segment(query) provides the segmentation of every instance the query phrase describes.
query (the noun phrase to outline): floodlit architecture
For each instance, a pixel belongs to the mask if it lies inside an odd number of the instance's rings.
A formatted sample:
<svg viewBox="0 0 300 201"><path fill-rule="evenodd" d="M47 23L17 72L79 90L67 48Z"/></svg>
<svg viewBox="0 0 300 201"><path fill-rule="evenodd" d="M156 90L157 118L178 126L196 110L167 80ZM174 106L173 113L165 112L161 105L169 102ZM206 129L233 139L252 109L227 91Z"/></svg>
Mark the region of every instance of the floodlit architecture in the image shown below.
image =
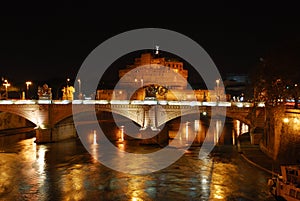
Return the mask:
<svg viewBox="0 0 300 201"><path fill-rule="evenodd" d="M124 68L119 70L119 82L114 90L107 90L99 89L96 95L96 99L101 100L144 100L149 94L158 100L166 100L183 101L187 100L210 101L226 100L226 95L223 87L222 89L216 84L216 89L211 91L206 89L196 90L188 89L188 70L184 68L183 62L179 61L178 59L172 58L161 57L157 50L155 54L151 53L143 53L140 57L136 58L133 64L129 65Z"/></svg>
<svg viewBox="0 0 300 201"><path fill-rule="evenodd" d="M124 81L120 85L125 87L129 86L130 87L138 85L142 86L144 85L156 83L158 82L163 85L170 89L182 89L180 90L186 89L187 85L188 71L183 68L183 63L175 59L168 59L164 57L160 57L154 56L150 53L143 53L140 58L136 58L134 64L126 67L127 68L119 70L119 78L123 78L126 73L131 72L132 75L136 75L133 77L129 76L125 77ZM137 68L142 66L143 71ZM170 74L170 71L175 72Z"/></svg>

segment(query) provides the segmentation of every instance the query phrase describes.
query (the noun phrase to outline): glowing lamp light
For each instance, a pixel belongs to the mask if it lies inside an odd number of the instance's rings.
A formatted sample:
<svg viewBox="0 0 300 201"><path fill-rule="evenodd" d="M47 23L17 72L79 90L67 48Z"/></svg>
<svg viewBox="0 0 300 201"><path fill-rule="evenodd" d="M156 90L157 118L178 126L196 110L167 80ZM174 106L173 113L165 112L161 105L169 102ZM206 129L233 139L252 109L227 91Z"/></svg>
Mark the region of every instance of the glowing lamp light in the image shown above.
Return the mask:
<svg viewBox="0 0 300 201"><path fill-rule="evenodd" d="M120 137L119 141L123 142L124 140L124 127L122 124L120 131Z"/></svg>
<svg viewBox="0 0 300 201"><path fill-rule="evenodd" d="M156 48L155 54L158 55L159 53L159 46L157 44L155 48Z"/></svg>
<svg viewBox="0 0 300 201"><path fill-rule="evenodd" d="M27 87L27 91L29 87L30 84L31 86L32 82L30 81L26 81L25 83Z"/></svg>
<svg viewBox="0 0 300 201"><path fill-rule="evenodd" d="M289 121L289 119L287 118L283 118L283 122L286 123L290 122Z"/></svg>
<svg viewBox="0 0 300 201"><path fill-rule="evenodd" d="M36 129L47 129L46 125L38 123L37 122L37 126L33 128Z"/></svg>
<svg viewBox="0 0 300 201"><path fill-rule="evenodd" d="M96 130L94 130L93 135L93 144L95 145L99 144L97 142L97 135Z"/></svg>

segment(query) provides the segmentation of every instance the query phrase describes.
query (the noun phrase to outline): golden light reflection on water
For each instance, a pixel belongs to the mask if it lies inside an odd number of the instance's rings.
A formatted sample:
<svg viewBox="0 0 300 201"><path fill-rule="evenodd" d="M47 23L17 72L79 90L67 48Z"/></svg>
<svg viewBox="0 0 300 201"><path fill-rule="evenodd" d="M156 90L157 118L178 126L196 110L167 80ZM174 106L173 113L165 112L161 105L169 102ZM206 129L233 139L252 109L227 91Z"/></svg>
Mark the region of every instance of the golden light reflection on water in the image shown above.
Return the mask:
<svg viewBox="0 0 300 201"><path fill-rule="evenodd" d="M233 125L234 123L234 130L236 131L237 135L238 136L243 134L249 132L249 126L246 124L238 120L234 120Z"/></svg>
<svg viewBox="0 0 300 201"><path fill-rule="evenodd" d="M62 200L71 201L75 201L84 200L85 196L85 188L83 184L84 184L84 174L85 176L87 172L83 171L83 168L81 164L76 164L71 167L67 169L67 174L64 174L62 178L61 185L62 191L61 189L62 196Z"/></svg>
<svg viewBox="0 0 300 201"><path fill-rule="evenodd" d="M44 146L40 146L38 147L37 156L37 160L36 160L38 168L38 173L40 174L44 174L45 168L45 154L47 150L48 149Z"/></svg>
<svg viewBox="0 0 300 201"><path fill-rule="evenodd" d="M47 151L47 147L43 145L35 145L35 138L31 138L17 142L13 150L17 150L19 152L11 153L1 153L0 158L0 194L4 195L6 194L9 196L5 196L6 200L15 200L20 199L25 196L27 200L28 199L33 200L37 200L38 193L42 194L46 192L45 182L46 178L45 169L45 154Z"/></svg>
<svg viewBox="0 0 300 201"><path fill-rule="evenodd" d="M118 143L117 146L120 150L125 150L125 145L122 143Z"/></svg>
<svg viewBox="0 0 300 201"><path fill-rule="evenodd" d="M241 195L250 194L254 191L248 192L249 186L249 177L243 176L244 169L238 170L241 164L235 164L223 159L219 154L212 158L208 157L201 160L197 159L198 148L194 148L186 150L184 157L169 167L159 172L143 176L118 173L102 166L101 164L92 164L98 162L95 158L104 153L98 152L102 142L92 130L87 130L87 136L88 142L95 160L91 162L91 157L80 150L76 143L63 142L44 145L36 145L32 139L19 142L21 146L17 146L11 153L0 153L0 194L6 193L5 200L48 200L49 197L61 200L128 200L136 201L147 200L221 200L231 200ZM193 122L187 127L184 121L181 134L183 146L186 139L191 139L195 131ZM141 163L148 163L150 169L153 165L151 162L146 160L141 161L133 159L127 163L134 170L140 167ZM117 137L115 144L118 149L132 151L131 145L128 141L120 142ZM199 131L206 132L205 124L202 125L197 123ZM261 188L264 184L254 188L256 192L260 192ZM246 188L246 190L238 185L242 183ZM26 195L25 199L20 198L21 194ZM249 199L252 200L266 200L264 199ZM119 132L117 130L116 135L119 136ZM148 146L145 152L149 151ZM217 125L212 125L216 129ZM215 162L215 158L220 161ZM244 181L239 179L244 177ZM12 199L9 195L13 195ZM254 179L256 183L256 177Z"/></svg>
<svg viewBox="0 0 300 201"><path fill-rule="evenodd" d="M95 163L99 162L98 161L98 144L93 144L90 146L91 152L91 154L93 158L92 162Z"/></svg>
<svg viewBox="0 0 300 201"><path fill-rule="evenodd" d="M37 172L38 178L37 176L39 191L44 194L46 192L45 188L43 188L45 184L46 177L45 166L46 168L45 155L47 151L47 147L45 145L41 145L36 147L38 148L34 150L37 150L36 160L35 164L36 163Z"/></svg>
<svg viewBox="0 0 300 201"><path fill-rule="evenodd" d="M238 186L234 186L239 184L230 183L232 175L232 172L236 172L237 171L237 167L231 164L225 163L214 163L213 166L213 171L211 177L211 182L210 189L211 193L210 194L210 198L213 200L226 200L226 196L231 195L233 189L238 189Z"/></svg>
<svg viewBox="0 0 300 201"><path fill-rule="evenodd" d="M130 198L131 196L131 201L140 201L144 200L142 198L146 196L146 192L140 189L145 189L145 179L141 178L138 176L128 180L128 191Z"/></svg>
<svg viewBox="0 0 300 201"><path fill-rule="evenodd" d="M97 135L96 130L94 130L93 135L93 145L97 145L98 144L97 141Z"/></svg>
<svg viewBox="0 0 300 201"><path fill-rule="evenodd" d="M120 138L119 139L120 141L124 141L124 126L121 126L120 133Z"/></svg>
<svg viewBox="0 0 300 201"><path fill-rule="evenodd" d="M212 195L214 199L218 199L223 200L224 198L224 192L221 186L219 185L214 185L214 190L213 195Z"/></svg>
<svg viewBox="0 0 300 201"><path fill-rule="evenodd" d="M201 136L198 138L204 140L205 138L205 141L212 143L215 145L222 143L222 140L220 143L220 139L223 131L222 121L217 119L212 119L210 123L210 127L208 131L204 133L204 136ZM199 134L201 135L199 132L198 136Z"/></svg>
<svg viewBox="0 0 300 201"><path fill-rule="evenodd" d="M189 123L187 120L186 124L185 128L186 126L185 132L186 140L188 143L189 139L189 125L190 121Z"/></svg>
<svg viewBox="0 0 300 201"><path fill-rule="evenodd" d="M26 166L22 168L22 173L25 175L34 175L36 171L37 173L37 177L29 176L29 178L34 178L36 179L32 180L28 182L33 184L33 183L37 184L38 187L42 187L44 184L46 178L45 174L45 165L46 167L45 158L45 154L47 151L47 147L44 145L36 145L35 140L35 138L31 138L33 139L29 139L21 141L19 143L23 148L19 154L19 155Z"/></svg>
<svg viewBox="0 0 300 201"><path fill-rule="evenodd" d="M92 161L93 163L97 163L98 161L98 148L99 150L98 140L97 140L98 138L96 130L92 130L94 131L89 134L91 136L89 137L93 139L91 144L90 147L90 151L91 149L90 153L92 156Z"/></svg>
<svg viewBox="0 0 300 201"><path fill-rule="evenodd" d="M4 195L9 192L10 194L14 193L14 190L13 185L14 185L16 181L16 177L14 175L15 171L18 167L17 166L16 154L12 153L7 153L9 154L3 153L1 153L0 156L0 195Z"/></svg>
<svg viewBox="0 0 300 201"><path fill-rule="evenodd" d="M34 143L35 138L30 139L24 140L23 140L18 143L20 145L23 147L24 147L19 154L19 156L21 156L24 161L29 162L34 162L36 160L37 156L37 148L36 143Z"/></svg>
<svg viewBox="0 0 300 201"><path fill-rule="evenodd" d="M197 132L201 130L200 124L200 120L194 120L194 131Z"/></svg>

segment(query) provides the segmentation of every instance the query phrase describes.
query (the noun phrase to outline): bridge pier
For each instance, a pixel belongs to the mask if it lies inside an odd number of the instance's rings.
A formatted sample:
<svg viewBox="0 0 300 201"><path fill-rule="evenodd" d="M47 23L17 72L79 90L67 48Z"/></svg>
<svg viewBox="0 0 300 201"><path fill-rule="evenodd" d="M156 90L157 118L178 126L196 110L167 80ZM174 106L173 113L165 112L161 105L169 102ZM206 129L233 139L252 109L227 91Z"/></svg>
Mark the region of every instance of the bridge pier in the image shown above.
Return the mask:
<svg viewBox="0 0 300 201"><path fill-rule="evenodd" d="M74 123L67 123L65 124L59 124L53 127L49 128L40 128L36 129L36 143L38 144L47 143L56 142L77 137L77 134L76 129L74 125Z"/></svg>
<svg viewBox="0 0 300 201"><path fill-rule="evenodd" d="M52 142L52 129L50 128L37 128L36 131L36 141L35 141L37 144L48 143Z"/></svg>
<svg viewBox="0 0 300 201"><path fill-rule="evenodd" d="M165 127L161 130L158 131L160 132L155 131L152 130L152 127L151 129L149 128L141 132L141 133L144 137L147 136L152 136L153 137L149 137L145 139L139 139L139 144L146 145L154 145L152 144L158 145L162 147L163 147L169 144L169 129L166 127ZM153 135L153 132L155 135L154 137Z"/></svg>
<svg viewBox="0 0 300 201"><path fill-rule="evenodd" d="M156 104L155 106L151 106L145 107L143 109L143 120L142 125L140 130L143 131L147 129L147 128L151 128L152 131L159 131L157 119L158 106Z"/></svg>

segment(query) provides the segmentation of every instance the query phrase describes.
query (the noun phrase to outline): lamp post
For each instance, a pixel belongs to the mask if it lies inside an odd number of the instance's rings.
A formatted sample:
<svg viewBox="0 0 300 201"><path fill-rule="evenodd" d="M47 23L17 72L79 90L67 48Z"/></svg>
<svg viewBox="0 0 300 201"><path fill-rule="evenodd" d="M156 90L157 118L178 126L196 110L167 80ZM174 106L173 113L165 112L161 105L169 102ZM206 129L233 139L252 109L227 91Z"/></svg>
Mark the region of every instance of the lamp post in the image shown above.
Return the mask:
<svg viewBox="0 0 300 201"><path fill-rule="evenodd" d="M7 80L4 80L3 86L5 86L6 92L6 99L8 99L8 90L6 89L10 86L10 82L9 84Z"/></svg>
<svg viewBox="0 0 300 201"><path fill-rule="evenodd" d="M27 97L28 100L29 98L29 86L33 83L31 81L27 81L24 83L26 83Z"/></svg>
<svg viewBox="0 0 300 201"><path fill-rule="evenodd" d="M298 109L299 94L298 84L294 84L294 103L295 101L294 109Z"/></svg>
<svg viewBox="0 0 300 201"><path fill-rule="evenodd" d="M69 98L69 83L70 79L68 77L67 79L67 84L66 82L67 85L65 89L66 96L66 100L70 99Z"/></svg>
<svg viewBox="0 0 300 201"><path fill-rule="evenodd" d="M79 99L81 100L82 99L81 90L81 80L80 79L76 80L78 81L79 87Z"/></svg>
<svg viewBox="0 0 300 201"><path fill-rule="evenodd" d="M67 79L67 86L68 88L69 84L70 79L68 77Z"/></svg>
<svg viewBox="0 0 300 201"><path fill-rule="evenodd" d="M217 79L216 82L217 85L216 90L217 101L219 101L220 97L219 96L219 89L220 79Z"/></svg>

